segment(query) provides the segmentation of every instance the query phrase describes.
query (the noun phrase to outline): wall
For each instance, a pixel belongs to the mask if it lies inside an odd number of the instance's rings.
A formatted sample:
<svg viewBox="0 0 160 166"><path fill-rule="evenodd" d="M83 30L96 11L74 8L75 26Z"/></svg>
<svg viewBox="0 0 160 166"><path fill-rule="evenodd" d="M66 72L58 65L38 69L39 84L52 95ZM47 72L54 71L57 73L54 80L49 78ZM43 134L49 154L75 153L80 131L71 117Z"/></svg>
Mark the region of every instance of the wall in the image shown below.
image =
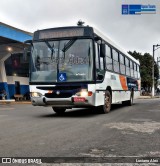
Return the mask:
<svg viewBox="0 0 160 166"><path fill-rule="evenodd" d="M14 98L15 90L15 81L19 81L20 83L20 93L24 95L25 94L29 92L29 78L25 77L10 76L7 76L7 80L9 92L10 98Z"/></svg>

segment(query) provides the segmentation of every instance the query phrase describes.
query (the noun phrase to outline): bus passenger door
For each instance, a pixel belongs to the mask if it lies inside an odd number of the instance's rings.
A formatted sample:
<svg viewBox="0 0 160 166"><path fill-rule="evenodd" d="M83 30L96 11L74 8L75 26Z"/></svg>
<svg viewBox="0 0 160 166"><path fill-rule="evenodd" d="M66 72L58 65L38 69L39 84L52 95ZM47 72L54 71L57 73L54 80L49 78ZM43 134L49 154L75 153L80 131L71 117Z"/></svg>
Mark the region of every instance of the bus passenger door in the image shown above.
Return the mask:
<svg viewBox="0 0 160 166"><path fill-rule="evenodd" d="M95 106L104 105L104 88L106 88L102 86L104 85L102 81L103 81L105 74L104 61L104 57L101 57L100 54L100 46L97 42L95 45L96 61L96 78L97 82L96 87L95 102Z"/></svg>

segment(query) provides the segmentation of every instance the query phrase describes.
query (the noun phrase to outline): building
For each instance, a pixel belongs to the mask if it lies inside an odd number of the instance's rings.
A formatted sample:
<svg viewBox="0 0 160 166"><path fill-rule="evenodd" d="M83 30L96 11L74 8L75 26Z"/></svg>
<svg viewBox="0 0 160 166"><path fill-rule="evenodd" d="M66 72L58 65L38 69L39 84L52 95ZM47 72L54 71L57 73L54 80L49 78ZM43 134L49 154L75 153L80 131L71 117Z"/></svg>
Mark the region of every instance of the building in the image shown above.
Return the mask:
<svg viewBox="0 0 160 166"><path fill-rule="evenodd" d="M14 94L21 94L25 95L25 94L29 93L29 82L28 78L29 74L29 58L26 60L23 59L23 51L26 46L23 42L27 40L33 39L32 38L32 33L27 32L16 28L5 24L1 22L0 23L0 91L1 93L4 89L7 93L7 99L11 99L14 98Z"/></svg>

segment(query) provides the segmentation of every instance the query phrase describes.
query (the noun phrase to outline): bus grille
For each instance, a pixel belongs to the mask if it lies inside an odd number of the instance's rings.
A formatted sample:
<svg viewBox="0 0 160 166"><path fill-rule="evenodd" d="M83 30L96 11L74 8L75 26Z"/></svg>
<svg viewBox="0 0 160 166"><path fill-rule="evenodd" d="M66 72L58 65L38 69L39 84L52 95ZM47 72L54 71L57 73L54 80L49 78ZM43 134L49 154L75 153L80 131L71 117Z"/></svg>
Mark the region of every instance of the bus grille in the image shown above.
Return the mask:
<svg viewBox="0 0 160 166"><path fill-rule="evenodd" d="M45 97L50 98L68 98L72 96L72 93L62 93L58 94L54 93L47 93L46 92Z"/></svg>

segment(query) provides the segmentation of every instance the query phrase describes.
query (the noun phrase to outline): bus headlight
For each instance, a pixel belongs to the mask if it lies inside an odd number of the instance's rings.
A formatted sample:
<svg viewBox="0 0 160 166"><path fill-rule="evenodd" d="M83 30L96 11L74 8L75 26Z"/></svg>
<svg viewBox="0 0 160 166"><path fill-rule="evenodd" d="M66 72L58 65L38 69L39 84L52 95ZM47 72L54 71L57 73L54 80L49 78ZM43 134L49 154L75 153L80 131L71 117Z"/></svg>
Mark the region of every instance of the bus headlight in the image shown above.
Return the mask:
<svg viewBox="0 0 160 166"><path fill-rule="evenodd" d="M37 92L32 92L30 93L31 97L41 97L43 95L41 93Z"/></svg>
<svg viewBox="0 0 160 166"><path fill-rule="evenodd" d="M76 93L77 96L84 97L92 96L92 92L90 91L88 91L84 89L83 88L80 92Z"/></svg>
<svg viewBox="0 0 160 166"><path fill-rule="evenodd" d="M88 96L88 92L86 91L81 91L80 94L81 97L87 97Z"/></svg>

